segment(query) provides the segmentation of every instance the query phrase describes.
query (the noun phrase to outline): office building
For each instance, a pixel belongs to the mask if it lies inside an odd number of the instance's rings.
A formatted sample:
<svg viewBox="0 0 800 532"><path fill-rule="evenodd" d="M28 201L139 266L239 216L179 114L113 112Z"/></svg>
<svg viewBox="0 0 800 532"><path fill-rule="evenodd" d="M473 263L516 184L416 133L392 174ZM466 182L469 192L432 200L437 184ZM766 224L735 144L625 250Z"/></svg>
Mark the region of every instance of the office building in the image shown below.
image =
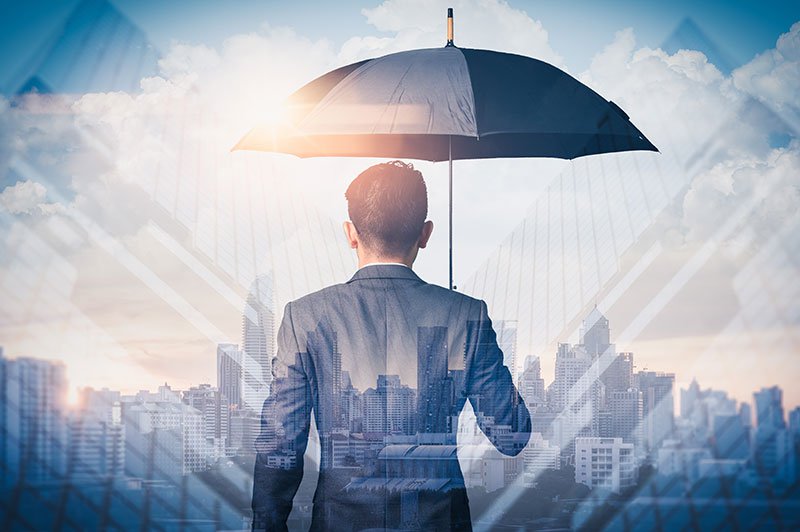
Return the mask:
<svg viewBox="0 0 800 532"><path fill-rule="evenodd" d="M575 445L575 482L584 484L591 489L602 489L617 493L634 486L636 482L636 468L633 445L629 443L624 443L621 438L604 438L594 437L584 438L576 438Z"/></svg>

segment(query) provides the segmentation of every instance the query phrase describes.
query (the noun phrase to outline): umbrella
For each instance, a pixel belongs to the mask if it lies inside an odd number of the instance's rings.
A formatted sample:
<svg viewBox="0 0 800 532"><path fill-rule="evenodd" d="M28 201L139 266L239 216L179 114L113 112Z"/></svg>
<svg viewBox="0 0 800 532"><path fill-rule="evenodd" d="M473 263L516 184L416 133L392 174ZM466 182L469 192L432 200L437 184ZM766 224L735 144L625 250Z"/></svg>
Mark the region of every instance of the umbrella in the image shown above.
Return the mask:
<svg viewBox="0 0 800 532"><path fill-rule="evenodd" d="M293 154L300 157L322 157L327 156L408 158L432 161L449 161L449 286L453 290L453 248L452 197L453 160L507 157L546 157L568 159L594 154L638 150L659 151L632 123L622 109L553 65L526 56L487 50L461 48L454 45L452 9L448 9L448 39L445 47L400 52L343 66L319 77L294 92L286 101L287 119L283 126L268 128L255 128L245 135L233 149L268 151Z"/></svg>

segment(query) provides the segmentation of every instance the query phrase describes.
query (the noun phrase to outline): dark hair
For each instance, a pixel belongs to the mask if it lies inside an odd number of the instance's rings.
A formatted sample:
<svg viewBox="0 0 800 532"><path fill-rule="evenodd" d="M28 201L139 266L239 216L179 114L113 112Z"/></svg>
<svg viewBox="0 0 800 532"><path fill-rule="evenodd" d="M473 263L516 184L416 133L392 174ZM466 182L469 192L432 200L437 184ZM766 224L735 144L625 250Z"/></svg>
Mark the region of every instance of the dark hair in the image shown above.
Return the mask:
<svg viewBox="0 0 800 532"><path fill-rule="evenodd" d="M349 186L345 193L350 218L365 245L382 254L401 254L409 251L419 237L427 215L427 189L421 172L414 169L413 165L398 160L371 166L356 177Z"/></svg>

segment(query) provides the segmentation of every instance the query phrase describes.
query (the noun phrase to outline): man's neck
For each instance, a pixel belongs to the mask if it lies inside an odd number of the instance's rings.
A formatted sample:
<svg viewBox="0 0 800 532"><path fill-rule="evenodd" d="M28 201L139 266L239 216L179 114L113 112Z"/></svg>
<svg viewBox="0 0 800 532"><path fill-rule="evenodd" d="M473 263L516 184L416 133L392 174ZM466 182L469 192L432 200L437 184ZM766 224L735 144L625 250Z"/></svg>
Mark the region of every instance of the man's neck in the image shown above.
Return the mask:
<svg viewBox="0 0 800 532"><path fill-rule="evenodd" d="M406 257L392 257L370 256L365 256L363 257L359 256L358 268L373 264L400 264L412 268L413 260Z"/></svg>

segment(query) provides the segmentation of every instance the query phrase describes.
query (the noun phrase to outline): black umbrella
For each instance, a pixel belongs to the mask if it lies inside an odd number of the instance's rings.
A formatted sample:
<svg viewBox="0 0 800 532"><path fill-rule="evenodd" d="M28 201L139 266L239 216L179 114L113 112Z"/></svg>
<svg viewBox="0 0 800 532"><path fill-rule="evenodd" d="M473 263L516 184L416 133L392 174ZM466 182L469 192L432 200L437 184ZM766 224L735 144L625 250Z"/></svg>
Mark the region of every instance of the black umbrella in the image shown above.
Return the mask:
<svg viewBox="0 0 800 532"><path fill-rule="evenodd" d="M300 157L349 156L408 158L435 161L449 160L449 279L453 289L452 230L452 160L506 157L546 157L570 159L593 154L638 150L658 150L632 123L624 111L563 71L545 62L519 55L485 50L458 48L453 43L452 9L448 9L448 42L444 48L413 50L362 61L336 69L310 82L291 95L287 100L288 124L278 129L254 128L233 149L269 151L293 154Z"/></svg>

